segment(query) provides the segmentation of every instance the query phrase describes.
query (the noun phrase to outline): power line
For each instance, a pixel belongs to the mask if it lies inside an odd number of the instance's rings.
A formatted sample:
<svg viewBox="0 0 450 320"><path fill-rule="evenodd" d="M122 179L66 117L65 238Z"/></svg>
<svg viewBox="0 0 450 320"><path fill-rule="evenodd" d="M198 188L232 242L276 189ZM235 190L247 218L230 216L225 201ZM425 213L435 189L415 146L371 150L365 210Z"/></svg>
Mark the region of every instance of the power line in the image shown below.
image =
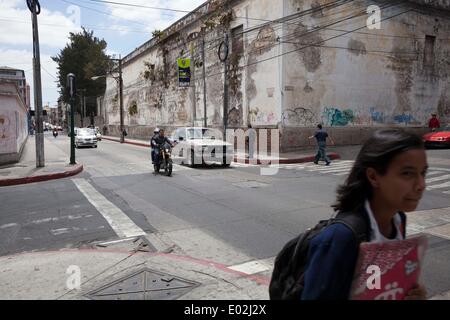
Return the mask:
<svg viewBox="0 0 450 320"><path fill-rule="evenodd" d="M321 47L326 48L341 49L351 51L362 51L358 49L354 49L346 47L321 45L320 43L323 43L330 40L343 36L343 35L355 32L366 27L364 26L350 31L346 31L344 34L332 37L328 39L315 43L306 45L302 47L285 53L252 63L237 67L240 69L256 64L264 62L293 52L298 51L305 49L309 47ZM367 50L367 49L363 52L366 54L376 55L380 55L380 53L385 54L394 54L390 51L376 50ZM403 14L412 11L408 10L381 20L382 21L388 20ZM408 52L396 52L395 55L401 55L405 54L410 55L417 55L417 52ZM140 86L138 82L129 86L127 86L127 90ZM212 74L208 75L207 78L216 76L221 74L224 72L218 72L220 73ZM301 43L283 41L279 41L280 43L299 44Z"/></svg>
<svg viewBox="0 0 450 320"><path fill-rule="evenodd" d="M189 13L192 11L190 11L175 9L168 8L158 7L147 6L135 4L130 4L118 2L111 1L97 0L89 0L92 2L96 2L110 4L122 6L150 9L154 10L167 11L181 13Z"/></svg>
<svg viewBox="0 0 450 320"><path fill-rule="evenodd" d="M366 25L350 31L345 32L344 34L335 36L318 42L313 44L311 44L289 51L261 60L237 67L241 69L254 65L274 59L294 52L300 51L302 50L310 47L319 45L327 41L335 39L343 35L352 33L353 32L360 30L366 27ZM400 13L381 20L382 21L388 20L393 18L404 14L413 10L409 9ZM220 75L224 72L222 72L206 76L208 77L212 77L218 75Z"/></svg>
<svg viewBox="0 0 450 320"><path fill-rule="evenodd" d="M140 22L128 19L114 15L110 13L105 12L94 8L84 6L80 4L76 3L66 0L59 0L66 3L67 3L83 8L105 15L110 16L123 20L131 22L137 24L145 26L149 26L148 25Z"/></svg>
<svg viewBox="0 0 450 320"><path fill-rule="evenodd" d="M125 31L135 33L142 33L149 34L149 32L139 30L127 29L121 29L119 28L115 29L111 28L107 28L100 26L82 25L86 27L97 30L114 31ZM0 17L0 21L7 21L12 22L29 24L29 22L23 20L7 19L3 17ZM38 25L43 26L66 27L70 28L72 26L69 26L61 24L53 24L41 23ZM123 28L128 28L124 26L123 26Z"/></svg>

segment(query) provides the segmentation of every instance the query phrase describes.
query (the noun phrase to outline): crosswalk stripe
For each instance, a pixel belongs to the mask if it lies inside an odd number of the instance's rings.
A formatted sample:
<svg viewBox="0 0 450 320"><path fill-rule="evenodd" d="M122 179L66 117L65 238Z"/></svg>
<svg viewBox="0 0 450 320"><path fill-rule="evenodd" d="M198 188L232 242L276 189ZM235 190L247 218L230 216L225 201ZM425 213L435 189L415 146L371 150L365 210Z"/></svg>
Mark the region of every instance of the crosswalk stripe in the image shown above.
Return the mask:
<svg viewBox="0 0 450 320"><path fill-rule="evenodd" d="M314 167L308 168L308 171L327 171L332 170L347 169L352 167L352 165L351 165L345 164L347 165L334 165L326 166Z"/></svg>
<svg viewBox="0 0 450 320"><path fill-rule="evenodd" d="M426 175L428 176L441 174L445 173L442 171L430 171L429 173L428 171Z"/></svg>
<svg viewBox="0 0 450 320"><path fill-rule="evenodd" d="M352 167L352 166L348 167L344 167L332 168L328 167L327 169L321 170L318 172L325 173L330 173L337 172L350 171Z"/></svg>
<svg viewBox="0 0 450 320"><path fill-rule="evenodd" d="M426 183L430 183L438 181L445 180L450 178L450 174L446 174L448 175L443 175L438 177L427 179L426 178Z"/></svg>
<svg viewBox="0 0 450 320"><path fill-rule="evenodd" d="M450 187L450 181L448 182L447 182L440 184L429 186L427 186L426 190L432 190L445 188Z"/></svg>
<svg viewBox="0 0 450 320"><path fill-rule="evenodd" d="M122 238L143 235L146 233L139 227L121 210L100 193L85 179L71 179L80 191L88 200L104 217L118 236Z"/></svg>

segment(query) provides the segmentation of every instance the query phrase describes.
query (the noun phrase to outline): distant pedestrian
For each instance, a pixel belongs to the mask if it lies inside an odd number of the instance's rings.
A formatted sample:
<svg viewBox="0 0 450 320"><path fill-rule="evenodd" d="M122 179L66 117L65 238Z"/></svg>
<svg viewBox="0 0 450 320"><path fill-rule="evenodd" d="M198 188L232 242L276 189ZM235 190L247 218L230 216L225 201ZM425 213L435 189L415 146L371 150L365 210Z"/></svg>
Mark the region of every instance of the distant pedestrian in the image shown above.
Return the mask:
<svg viewBox="0 0 450 320"><path fill-rule="evenodd" d="M430 119L428 124L430 131L434 132L436 129L440 128L440 123L438 119L436 114L432 114L432 118Z"/></svg>
<svg viewBox="0 0 450 320"><path fill-rule="evenodd" d="M249 159L253 159L254 155L254 150L256 137L256 133L251 124L248 124L248 155Z"/></svg>
<svg viewBox="0 0 450 320"><path fill-rule="evenodd" d="M317 130L314 135L309 137L309 139L316 138L318 146L318 150L314 161L315 164L318 164L318 161L322 159L325 161L327 166L331 163L330 159L329 158L326 154L326 140L328 137L333 145L334 145L334 141L332 139L324 129L323 129L321 124L316 125L318 130Z"/></svg>

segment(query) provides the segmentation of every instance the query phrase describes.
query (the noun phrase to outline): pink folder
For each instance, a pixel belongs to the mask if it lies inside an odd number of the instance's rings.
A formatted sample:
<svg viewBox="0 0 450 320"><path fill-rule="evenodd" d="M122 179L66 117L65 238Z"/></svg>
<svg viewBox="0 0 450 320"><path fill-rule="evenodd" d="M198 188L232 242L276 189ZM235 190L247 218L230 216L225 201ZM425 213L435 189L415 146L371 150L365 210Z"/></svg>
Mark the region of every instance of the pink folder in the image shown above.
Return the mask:
<svg viewBox="0 0 450 320"><path fill-rule="evenodd" d="M424 235L404 240L399 240L380 243L361 243L350 295L350 300L403 300L407 293L418 281L420 276L424 255L428 245L426 237Z"/></svg>

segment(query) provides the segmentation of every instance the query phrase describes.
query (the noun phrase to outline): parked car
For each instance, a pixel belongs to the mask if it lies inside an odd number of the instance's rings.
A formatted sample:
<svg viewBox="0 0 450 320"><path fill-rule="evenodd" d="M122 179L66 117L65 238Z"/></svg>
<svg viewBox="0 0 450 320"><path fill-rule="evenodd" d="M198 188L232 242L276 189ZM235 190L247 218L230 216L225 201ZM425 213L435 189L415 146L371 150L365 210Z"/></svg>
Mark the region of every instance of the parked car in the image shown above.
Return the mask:
<svg viewBox="0 0 450 320"><path fill-rule="evenodd" d="M179 161L183 164L188 164L193 167L198 164L212 164L217 162L226 167L230 166L234 156L233 149L233 145L223 140L223 135L219 130L201 127L183 127L177 129L174 135L169 139L175 142L177 145L173 152L174 162Z"/></svg>
<svg viewBox="0 0 450 320"><path fill-rule="evenodd" d="M450 147L450 125L447 125L447 126L437 129L437 131L425 134L423 137L423 140L426 148L437 147Z"/></svg>
<svg viewBox="0 0 450 320"><path fill-rule="evenodd" d="M76 132L75 141L75 147L78 148L81 146L89 146L97 148L97 139L94 130L89 128L77 128L79 129L74 132Z"/></svg>

